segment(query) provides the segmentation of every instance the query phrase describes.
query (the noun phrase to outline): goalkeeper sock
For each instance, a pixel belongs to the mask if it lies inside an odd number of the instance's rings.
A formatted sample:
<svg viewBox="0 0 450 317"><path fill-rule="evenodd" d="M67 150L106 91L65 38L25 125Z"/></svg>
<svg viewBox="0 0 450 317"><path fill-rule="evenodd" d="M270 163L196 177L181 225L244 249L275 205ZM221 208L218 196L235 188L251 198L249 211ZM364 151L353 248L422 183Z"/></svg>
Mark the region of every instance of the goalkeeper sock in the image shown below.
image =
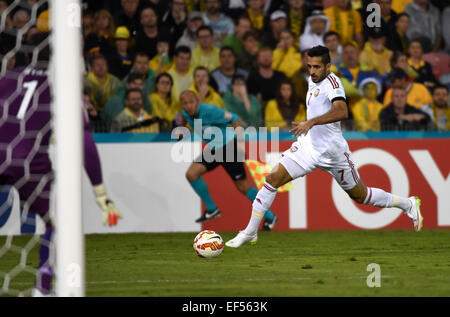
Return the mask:
<svg viewBox="0 0 450 317"><path fill-rule="evenodd" d="M257 196L258 192L256 188L254 187L250 187L250 188L245 195L248 198L253 202ZM267 210L264 215L264 219L270 221L272 221L273 220L275 215L269 210Z"/></svg>
<svg viewBox="0 0 450 317"><path fill-rule="evenodd" d="M39 269L37 273L36 278L35 287L45 294L49 293L51 289L52 278L53 274L49 261L49 253L51 238L52 238L53 228L51 225L48 225L40 245L39 252Z"/></svg>
<svg viewBox="0 0 450 317"><path fill-rule="evenodd" d="M207 185L202 178L199 178L193 182L190 183L190 184L194 190L199 196L205 204L206 206L206 210L209 211L213 211L217 209L216 205L212 199L209 193Z"/></svg>
<svg viewBox="0 0 450 317"><path fill-rule="evenodd" d="M39 250L39 268L43 267L44 266L49 266L49 251L51 239L53 231L53 227L50 225L48 225L45 232L40 245Z"/></svg>

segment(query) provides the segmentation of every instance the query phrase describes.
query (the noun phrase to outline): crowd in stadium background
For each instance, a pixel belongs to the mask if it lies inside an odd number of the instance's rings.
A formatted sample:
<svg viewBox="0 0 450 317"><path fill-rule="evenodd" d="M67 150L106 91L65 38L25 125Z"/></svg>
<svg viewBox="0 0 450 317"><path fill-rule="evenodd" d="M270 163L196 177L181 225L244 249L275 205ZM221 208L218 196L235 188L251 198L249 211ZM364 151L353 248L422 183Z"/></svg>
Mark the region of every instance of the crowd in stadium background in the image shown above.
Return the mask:
<svg viewBox="0 0 450 317"><path fill-rule="evenodd" d="M83 0L82 16L84 99L89 111L92 132L159 132L170 131L180 123L179 93L186 89L194 90L201 101L236 113L247 126L289 129L292 121L305 120L305 108L308 86L306 60L306 50L316 45L323 45L329 48L332 61L331 70L341 78L349 102L350 118L343 123L343 129L349 131L412 130L450 130L449 88L450 84L450 2L435 0L175 0ZM16 37L20 29L29 23L36 0L24 0L4 20L8 27L0 35L1 59L16 46ZM45 3L36 10L37 23L28 29L23 37L21 46L3 67L10 69L28 64L32 50L31 37L35 32L50 32L48 7ZM1 0L0 13L4 11L11 1ZM378 4L380 16L375 16L378 11L373 11L372 3Z"/></svg>

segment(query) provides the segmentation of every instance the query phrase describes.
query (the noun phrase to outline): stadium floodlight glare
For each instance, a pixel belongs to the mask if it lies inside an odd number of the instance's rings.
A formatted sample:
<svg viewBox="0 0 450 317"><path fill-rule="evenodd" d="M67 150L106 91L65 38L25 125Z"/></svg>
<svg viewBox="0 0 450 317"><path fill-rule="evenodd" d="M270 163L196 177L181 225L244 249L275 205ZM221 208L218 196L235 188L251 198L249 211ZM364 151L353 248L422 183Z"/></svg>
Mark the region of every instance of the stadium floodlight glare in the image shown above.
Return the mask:
<svg viewBox="0 0 450 317"><path fill-rule="evenodd" d="M82 183L82 105L81 94L82 90L81 57L81 12L79 0L51 0L52 47L53 103L55 118L55 145L56 171L55 186L57 195L56 202L56 224L55 228L56 240L56 296L85 296L84 274L84 238L82 228L82 197L81 193Z"/></svg>

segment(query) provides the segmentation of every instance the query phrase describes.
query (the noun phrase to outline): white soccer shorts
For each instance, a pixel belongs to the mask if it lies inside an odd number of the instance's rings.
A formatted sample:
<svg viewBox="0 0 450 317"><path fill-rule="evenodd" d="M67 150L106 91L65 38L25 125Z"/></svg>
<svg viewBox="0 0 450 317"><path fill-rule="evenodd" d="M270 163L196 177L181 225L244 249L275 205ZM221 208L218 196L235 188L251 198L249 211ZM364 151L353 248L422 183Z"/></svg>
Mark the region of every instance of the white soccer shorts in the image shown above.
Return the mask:
<svg viewBox="0 0 450 317"><path fill-rule="evenodd" d="M331 163L324 164L314 158L311 153L309 147L305 146L301 148L298 142L294 142L289 149L282 154L282 158L279 163L282 164L293 179L304 176L319 168L331 174L342 188L347 191L353 188L359 181L360 177L358 172L356 169L352 159L350 151L342 151L342 153L336 154Z"/></svg>

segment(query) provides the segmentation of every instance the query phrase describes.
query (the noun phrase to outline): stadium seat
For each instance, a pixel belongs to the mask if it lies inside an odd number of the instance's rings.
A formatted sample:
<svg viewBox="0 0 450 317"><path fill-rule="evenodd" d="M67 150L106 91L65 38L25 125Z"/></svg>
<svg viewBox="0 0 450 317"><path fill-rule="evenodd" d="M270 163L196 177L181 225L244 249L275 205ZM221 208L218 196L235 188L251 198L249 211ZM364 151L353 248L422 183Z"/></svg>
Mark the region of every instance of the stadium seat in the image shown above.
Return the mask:
<svg viewBox="0 0 450 317"><path fill-rule="evenodd" d="M336 1L337 0L322 0L323 9L325 9L334 5Z"/></svg>
<svg viewBox="0 0 450 317"><path fill-rule="evenodd" d="M442 53L428 53L423 55L423 59L429 63L430 63L432 67L433 73L435 76L435 78L439 79L441 75L443 75L449 72L450 72L450 57L448 54Z"/></svg>

